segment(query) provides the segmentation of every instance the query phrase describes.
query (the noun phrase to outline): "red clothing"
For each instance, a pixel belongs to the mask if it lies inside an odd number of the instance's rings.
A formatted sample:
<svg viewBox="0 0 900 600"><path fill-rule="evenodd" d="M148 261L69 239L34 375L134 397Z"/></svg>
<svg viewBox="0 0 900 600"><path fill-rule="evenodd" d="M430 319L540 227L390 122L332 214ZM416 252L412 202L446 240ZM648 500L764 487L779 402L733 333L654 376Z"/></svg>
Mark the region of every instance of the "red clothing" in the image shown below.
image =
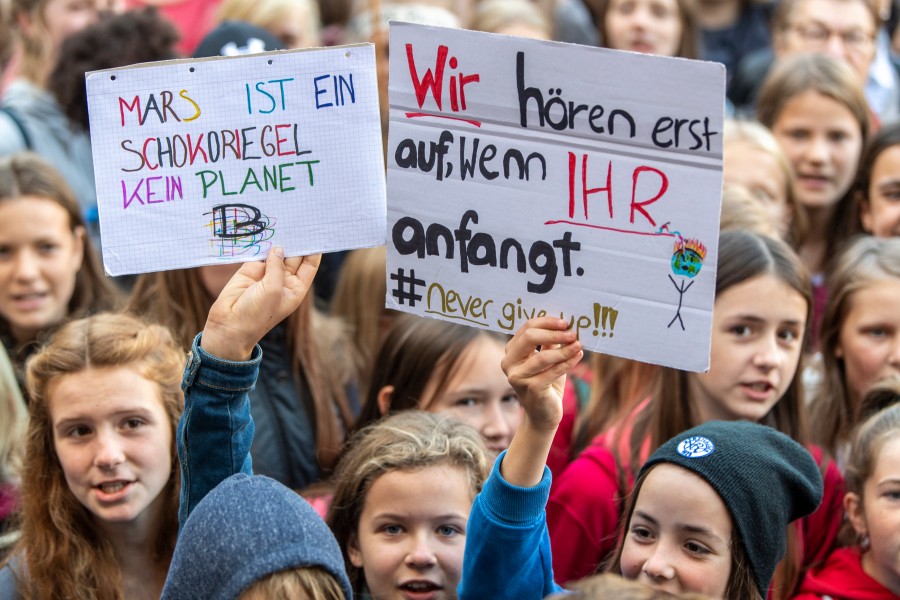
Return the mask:
<svg viewBox="0 0 900 600"><path fill-rule="evenodd" d="M593 574L615 547L618 535L618 522L635 479L628 468L621 470L612 449L618 434L619 427L614 427L602 434L571 463L553 485L546 512L553 556L554 579L561 585ZM630 455L628 444L634 420L650 401L649 397L637 405L623 425L622 443L618 449L618 456L626 461ZM647 459L649 452L649 439L643 450L642 458Z"/></svg>
<svg viewBox="0 0 900 600"><path fill-rule="evenodd" d="M821 569L807 574L802 583L798 594L794 596L794 600L821 600L825 599L840 600L896 600L898 597L864 572L861 562L861 556L857 548L842 548L834 551Z"/></svg>
<svg viewBox="0 0 900 600"><path fill-rule="evenodd" d="M575 385L571 378L567 378L563 396L563 417L554 437L546 463L552 474L554 483L568 464L573 434L579 408Z"/></svg>
<svg viewBox="0 0 900 600"><path fill-rule="evenodd" d="M624 508L619 501L620 492L618 482L619 468L613 455L605 446L595 443L580 454L566 469L553 486L546 509L547 521L551 543L554 580L560 584L579 579L594 573L599 565L616 545L618 519ZM633 481L629 477L624 492L630 491Z"/></svg>
<svg viewBox="0 0 900 600"><path fill-rule="evenodd" d="M205 35L210 32L214 25L215 13L222 0L126 0L126 8L131 9L146 6L155 6L161 14L175 26L181 36L176 48L182 56L190 57Z"/></svg>
<svg viewBox="0 0 900 600"><path fill-rule="evenodd" d="M624 513L624 502L619 500L624 493L630 493L633 483L633 476L629 471L620 469L610 448L611 434L603 434L565 470L552 490L546 511L553 555L553 568L555 580L562 585L594 573L615 547L619 517ZM823 451L817 447L808 448L823 472L824 486L823 502L815 513L797 522L802 546L802 569L823 562L836 545L836 540L843 518L843 479L834 460L825 460ZM626 460L629 454L626 448L619 448L619 456ZM631 415L635 415L647 404L642 402ZM647 446L643 456L650 454ZM632 418L625 426L630 429ZM627 440L629 431L621 438Z"/></svg>
<svg viewBox="0 0 900 600"><path fill-rule="evenodd" d="M0 483L0 524L11 516L18 506L19 500L19 493L17 487L9 483Z"/></svg>

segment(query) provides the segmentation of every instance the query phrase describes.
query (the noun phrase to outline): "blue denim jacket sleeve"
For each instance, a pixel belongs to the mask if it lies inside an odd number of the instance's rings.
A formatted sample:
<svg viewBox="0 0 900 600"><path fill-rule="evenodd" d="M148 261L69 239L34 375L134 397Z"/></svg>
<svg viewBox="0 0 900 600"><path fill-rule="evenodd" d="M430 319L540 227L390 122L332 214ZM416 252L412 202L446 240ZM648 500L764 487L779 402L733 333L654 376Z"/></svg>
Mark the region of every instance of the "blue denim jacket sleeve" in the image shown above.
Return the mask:
<svg viewBox="0 0 900 600"><path fill-rule="evenodd" d="M553 593L565 591L553 581L551 548L544 509L550 494L551 476L549 469L545 466L542 480L536 487L524 488L510 484L502 478L499 467L505 455L505 450L497 459L490 475L474 502L468 521L462 576L458 589L459 600L481 600L488 598L495 600L539 600Z"/></svg>
<svg viewBox="0 0 900 600"><path fill-rule="evenodd" d="M176 434L181 473L181 485L179 509L179 526L183 525L189 515L206 494L227 477L239 472L252 474L250 448L254 434L254 427L250 412L249 392L255 385L262 356L262 349L256 345L249 361L231 361L217 358L200 347L201 334L195 336L181 382L185 398L185 408L178 425Z"/></svg>

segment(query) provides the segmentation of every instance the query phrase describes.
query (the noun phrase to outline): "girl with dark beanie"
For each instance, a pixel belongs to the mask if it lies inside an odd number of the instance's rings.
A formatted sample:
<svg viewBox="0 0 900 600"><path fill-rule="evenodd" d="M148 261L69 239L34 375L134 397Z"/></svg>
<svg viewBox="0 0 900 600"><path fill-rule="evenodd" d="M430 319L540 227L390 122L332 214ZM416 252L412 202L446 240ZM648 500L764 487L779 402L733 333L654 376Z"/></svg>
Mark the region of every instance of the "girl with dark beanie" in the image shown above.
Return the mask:
<svg viewBox="0 0 900 600"><path fill-rule="evenodd" d="M698 592L725 600L760 600L766 596L776 565L785 554L788 523L813 512L822 500L823 481L815 460L804 447L769 426L743 421L708 421L663 443L642 466L625 512L626 526L610 570L665 592ZM537 599L562 589L553 582L552 560L544 510L550 487L550 472L544 464L562 415L562 394L566 374L584 355L574 334L561 319L547 317L526 322L508 346L503 366L527 413L507 452L502 453L470 512L462 581L459 588L459 600L486 598Z"/></svg>

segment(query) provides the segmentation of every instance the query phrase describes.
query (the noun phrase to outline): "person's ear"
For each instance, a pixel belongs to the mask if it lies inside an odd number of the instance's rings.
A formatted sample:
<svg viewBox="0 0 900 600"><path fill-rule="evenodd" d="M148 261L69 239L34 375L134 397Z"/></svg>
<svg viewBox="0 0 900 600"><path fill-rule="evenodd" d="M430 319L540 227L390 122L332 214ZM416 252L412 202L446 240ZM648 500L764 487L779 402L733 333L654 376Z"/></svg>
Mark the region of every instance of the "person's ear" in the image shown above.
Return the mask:
<svg viewBox="0 0 900 600"><path fill-rule="evenodd" d="M361 552L359 548L358 539L356 535L352 535L347 547L347 554L352 565L357 568L363 568L363 560Z"/></svg>
<svg viewBox="0 0 900 600"><path fill-rule="evenodd" d="M381 415L383 416L389 413L391 402L391 397L394 391L394 386L389 385L381 388L377 395L377 404Z"/></svg>
<svg viewBox="0 0 900 600"><path fill-rule="evenodd" d="M844 508L851 525L856 533L860 538L868 536L868 530L865 516L862 504L862 498L857 494L849 491L844 498Z"/></svg>
<svg viewBox="0 0 900 600"><path fill-rule="evenodd" d="M73 263L74 270L76 271L80 270L83 263L85 243L87 233L84 227L80 226L76 226L73 231L74 240Z"/></svg>
<svg viewBox="0 0 900 600"><path fill-rule="evenodd" d="M867 233L872 234L874 227L874 222L872 213L870 200L862 195L861 192L857 192L858 196L859 216L863 230Z"/></svg>

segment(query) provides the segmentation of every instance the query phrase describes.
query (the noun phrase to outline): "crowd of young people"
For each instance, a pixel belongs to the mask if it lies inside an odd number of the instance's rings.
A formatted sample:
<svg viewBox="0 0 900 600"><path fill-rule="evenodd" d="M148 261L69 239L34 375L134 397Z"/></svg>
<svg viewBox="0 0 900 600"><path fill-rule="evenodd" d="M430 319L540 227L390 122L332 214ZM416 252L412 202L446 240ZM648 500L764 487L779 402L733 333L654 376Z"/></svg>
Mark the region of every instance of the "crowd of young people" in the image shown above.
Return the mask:
<svg viewBox="0 0 900 600"><path fill-rule="evenodd" d="M2 6L0 130L0 599L280 598L426 600L529 598L884 599L900 597L900 84L893 48L896 21L893 4L853 0L704 1L672 0L397 0L332 2L308 0L12 0ZM260 262L172 271L113 281L102 274L85 96L77 82L86 71L178 56L210 56L255 36L267 50L365 40L383 44L386 30L380 16L678 57L718 60L726 64L733 115L723 134L724 194L708 373L691 373L585 352L566 322L547 316L526 321L512 337L385 310L385 248L356 250L343 257L287 257L276 247Z"/></svg>

